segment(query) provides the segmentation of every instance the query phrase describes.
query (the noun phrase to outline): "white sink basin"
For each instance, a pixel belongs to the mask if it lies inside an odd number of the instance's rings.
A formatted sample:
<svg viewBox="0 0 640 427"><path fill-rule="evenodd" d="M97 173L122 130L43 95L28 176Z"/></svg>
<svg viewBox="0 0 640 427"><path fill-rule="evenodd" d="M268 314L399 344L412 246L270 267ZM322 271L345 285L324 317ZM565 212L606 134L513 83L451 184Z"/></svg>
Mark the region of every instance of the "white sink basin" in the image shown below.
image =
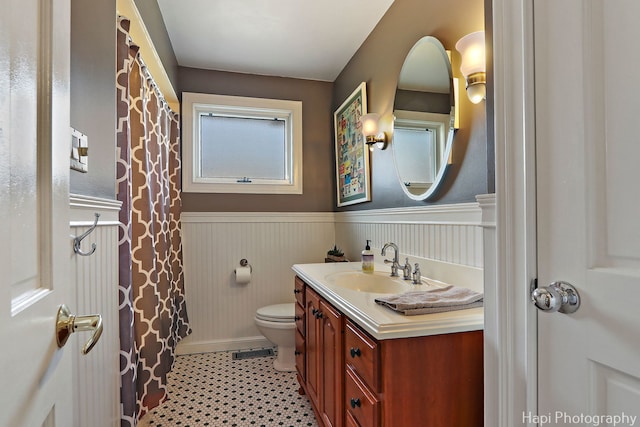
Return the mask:
<svg viewBox="0 0 640 427"><path fill-rule="evenodd" d="M398 277L391 277L389 273L381 272L366 273L359 271L346 271L333 273L326 276L326 281L331 284L340 287L361 292L389 294L401 293L406 291L419 289L410 282Z"/></svg>

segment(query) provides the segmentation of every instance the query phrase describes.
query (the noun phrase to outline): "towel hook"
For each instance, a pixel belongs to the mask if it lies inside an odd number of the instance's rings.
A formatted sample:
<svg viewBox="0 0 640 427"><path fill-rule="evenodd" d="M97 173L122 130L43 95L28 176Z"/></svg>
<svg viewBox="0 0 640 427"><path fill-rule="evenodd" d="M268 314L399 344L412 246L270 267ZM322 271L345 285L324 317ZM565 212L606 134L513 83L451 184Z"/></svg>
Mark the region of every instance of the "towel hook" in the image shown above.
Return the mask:
<svg viewBox="0 0 640 427"><path fill-rule="evenodd" d="M75 237L73 247L76 254L83 256L89 256L93 254L96 250L96 244L92 242L92 249L88 252L83 252L80 247L81 241L90 234L94 231L97 226L100 215L99 213L95 213L95 220L93 224L89 229L79 236Z"/></svg>

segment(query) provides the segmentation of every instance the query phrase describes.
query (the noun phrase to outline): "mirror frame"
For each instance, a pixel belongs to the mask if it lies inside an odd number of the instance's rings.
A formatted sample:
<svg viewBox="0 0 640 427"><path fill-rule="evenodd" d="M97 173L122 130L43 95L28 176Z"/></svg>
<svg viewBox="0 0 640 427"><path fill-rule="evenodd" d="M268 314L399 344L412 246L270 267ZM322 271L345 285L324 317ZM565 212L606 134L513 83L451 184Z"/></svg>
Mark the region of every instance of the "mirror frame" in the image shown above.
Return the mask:
<svg viewBox="0 0 640 427"><path fill-rule="evenodd" d="M448 121L448 127L442 152L441 161L432 184L425 192L418 194L411 193L402 179L398 164L397 156L398 156L395 140L395 129L397 121L407 120L412 121L411 117L407 117L399 118L395 116L397 111L399 116L400 111L407 113L405 110L396 110L396 100L394 100L394 129L392 147L396 175L404 193L411 199L416 200L427 200L435 196L442 184L451 163L451 155L455 131L456 113L455 79L453 78L450 57L440 41L436 38L432 36L424 36L415 43L405 58L402 69L404 69L407 62L421 43L429 42L433 44L441 55L449 75L449 81L450 111ZM446 114L442 113L424 113L430 117L438 116L442 116L446 118ZM400 75L396 89L396 95L399 88L400 82ZM445 120L435 120L441 124Z"/></svg>

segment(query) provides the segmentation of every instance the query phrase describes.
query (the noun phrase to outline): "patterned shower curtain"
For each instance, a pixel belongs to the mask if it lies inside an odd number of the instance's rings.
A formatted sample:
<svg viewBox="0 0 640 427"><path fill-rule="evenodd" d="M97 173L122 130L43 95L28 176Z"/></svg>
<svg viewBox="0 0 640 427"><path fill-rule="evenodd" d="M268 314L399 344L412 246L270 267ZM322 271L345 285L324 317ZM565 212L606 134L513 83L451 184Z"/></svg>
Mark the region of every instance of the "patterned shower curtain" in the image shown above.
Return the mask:
<svg viewBox="0 0 640 427"><path fill-rule="evenodd" d="M137 46L132 44L128 33L130 22L125 18L118 18L117 47L117 198L123 203L120 213L119 268L120 350L122 426L135 426L140 417L166 399L166 376L173 366L175 347L180 340L191 332L188 321L184 293L180 222L181 197L179 128L178 115L169 108L140 58Z"/></svg>

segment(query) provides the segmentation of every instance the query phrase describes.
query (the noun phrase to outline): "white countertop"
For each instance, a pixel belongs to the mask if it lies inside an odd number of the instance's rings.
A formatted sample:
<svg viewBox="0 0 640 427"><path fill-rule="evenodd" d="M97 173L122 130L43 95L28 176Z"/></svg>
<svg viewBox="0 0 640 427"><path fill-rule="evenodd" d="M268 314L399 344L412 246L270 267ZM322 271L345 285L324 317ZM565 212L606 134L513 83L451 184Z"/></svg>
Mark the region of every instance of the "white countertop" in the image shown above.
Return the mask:
<svg viewBox="0 0 640 427"><path fill-rule="evenodd" d="M441 313L407 316L375 303L374 299L387 294L373 293L360 291L338 286L326 279L329 275L342 272L361 272L361 262L338 262L336 263L296 264L292 268L296 274L336 308L378 340L434 335L467 331L482 330L484 315L482 307ZM375 272L389 274L390 268L385 264L375 264ZM447 284L422 277L426 285L442 286ZM404 289L407 291L416 289L408 280Z"/></svg>

